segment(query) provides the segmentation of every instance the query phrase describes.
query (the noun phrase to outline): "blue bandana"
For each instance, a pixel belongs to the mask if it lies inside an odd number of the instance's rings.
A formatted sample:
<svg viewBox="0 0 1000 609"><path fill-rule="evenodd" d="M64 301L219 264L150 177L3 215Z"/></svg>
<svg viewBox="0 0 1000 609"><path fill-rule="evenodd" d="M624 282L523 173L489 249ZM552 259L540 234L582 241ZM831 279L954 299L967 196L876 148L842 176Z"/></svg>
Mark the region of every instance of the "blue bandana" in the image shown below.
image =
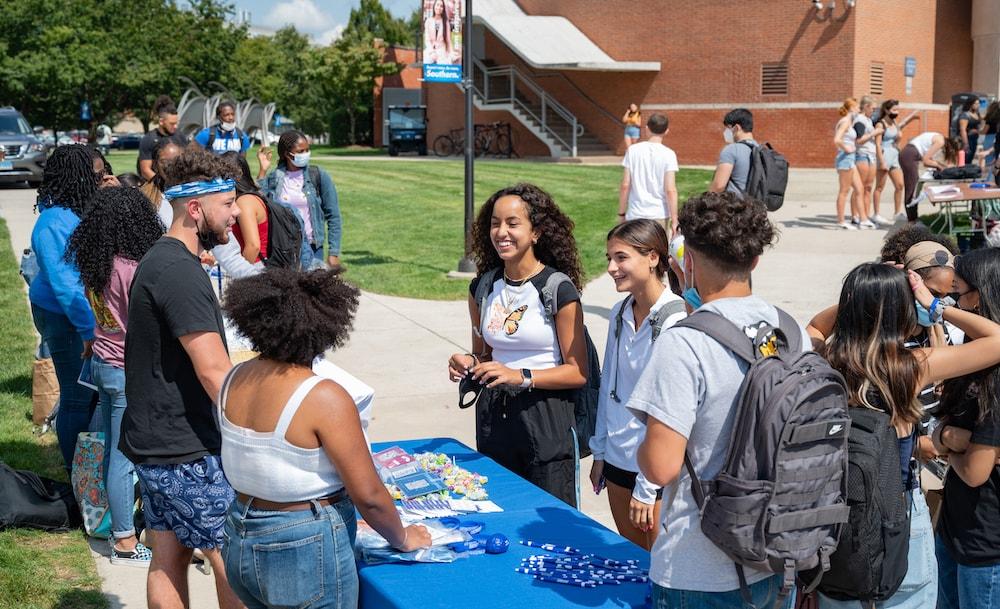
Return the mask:
<svg viewBox="0 0 1000 609"><path fill-rule="evenodd" d="M179 198L192 197L198 195L210 194L235 190L235 180L229 179L215 178L214 180L208 181L196 181L179 184L169 188L164 192L164 196L169 200L173 200Z"/></svg>

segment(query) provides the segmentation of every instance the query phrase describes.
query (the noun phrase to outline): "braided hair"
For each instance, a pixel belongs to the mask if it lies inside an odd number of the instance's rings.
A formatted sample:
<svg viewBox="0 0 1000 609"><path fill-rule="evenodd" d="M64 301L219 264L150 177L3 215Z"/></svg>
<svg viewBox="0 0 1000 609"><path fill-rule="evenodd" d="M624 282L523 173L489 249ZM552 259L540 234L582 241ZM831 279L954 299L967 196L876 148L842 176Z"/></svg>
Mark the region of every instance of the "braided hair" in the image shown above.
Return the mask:
<svg viewBox="0 0 1000 609"><path fill-rule="evenodd" d="M164 232L156 212L142 193L135 189L122 186L103 189L94 196L91 207L72 234L68 243L65 258L79 269L82 284L94 294L103 294L113 268L113 260L116 256L138 262Z"/></svg>
<svg viewBox="0 0 1000 609"><path fill-rule="evenodd" d="M278 165L283 166L287 165L286 158L299 141L307 139L307 136L302 132L298 130L288 130L281 134L277 143Z"/></svg>
<svg viewBox="0 0 1000 609"><path fill-rule="evenodd" d="M43 174L43 180L37 191L36 208L58 206L65 207L81 217L87 209L90 199L98 192L98 182L93 169L93 160L91 151L84 145L73 144L57 147L46 161Z"/></svg>

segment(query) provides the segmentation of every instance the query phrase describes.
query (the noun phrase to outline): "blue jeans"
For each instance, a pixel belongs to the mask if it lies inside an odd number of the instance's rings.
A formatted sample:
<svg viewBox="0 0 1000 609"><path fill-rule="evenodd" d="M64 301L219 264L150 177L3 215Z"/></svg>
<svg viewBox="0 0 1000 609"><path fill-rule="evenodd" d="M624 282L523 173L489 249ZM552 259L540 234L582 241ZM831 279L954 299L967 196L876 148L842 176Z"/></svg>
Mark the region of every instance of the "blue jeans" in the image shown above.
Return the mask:
<svg viewBox="0 0 1000 609"><path fill-rule="evenodd" d="M849 170L855 167L856 161L856 154L844 152L843 150L838 150L835 159L835 167L838 171Z"/></svg>
<svg viewBox="0 0 1000 609"><path fill-rule="evenodd" d="M49 311L32 304L31 307L34 325L51 353L60 391L59 409L56 421L57 438L67 472L71 469L78 433L87 431L94 412L97 397L95 392L77 383L82 367L83 340L66 315Z"/></svg>
<svg viewBox="0 0 1000 609"><path fill-rule="evenodd" d="M135 535L134 522L135 490L134 483L134 468L132 463L118 448L121 424L126 406L125 383L125 371L104 361L95 355L92 361L92 371L94 383L99 388L98 392L100 408L103 418L105 438L105 448L103 466L104 478L111 513L112 535L115 540Z"/></svg>
<svg viewBox="0 0 1000 609"><path fill-rule="evenodd" d="M353 549L356 531L356 518L354 505L348 497L331 506L314 505L312 509L290 512L260 510L232 501L225 525L225 542L221 551L229 584L248 609L264 609L272 607L308 607L312 609L354 609L358 606L359 584Z"/></svg>
<svg viewBox="0 0 1000 609"><path fill-rule="evenodd" d="M911 500L911 524L908 555L908 569L897 592L887 600L875 603L876 609L934 609L938 591L938 569L935 559L934 536L928 507L922 492L918 489L910 492ZM871 607L858 601L839 601L830 599L820 594L818 606L822 609L861 609Z"/></svg>
<svg viewBox="0 0 1000 609"><path fill-rule="evenodd" d="M969 566L958 564L951 556L939 537L936 537L936 552L938 564L939 581L937 601L937 609L994 609L1000 606L1000 564L987 566Z"/></svg>
<svg viewBox="0 0 1000 609"><path fill-rule="evenodd" d="M740 589L724 592L704 592L669 589L653 584L653 609L730 609L745 607ZM782 585L783 575L774 575L749 586L752 599L754 604L758 609L773 608ZM794 590L781 606L786 609L790 609L794 603Z"/></svg>

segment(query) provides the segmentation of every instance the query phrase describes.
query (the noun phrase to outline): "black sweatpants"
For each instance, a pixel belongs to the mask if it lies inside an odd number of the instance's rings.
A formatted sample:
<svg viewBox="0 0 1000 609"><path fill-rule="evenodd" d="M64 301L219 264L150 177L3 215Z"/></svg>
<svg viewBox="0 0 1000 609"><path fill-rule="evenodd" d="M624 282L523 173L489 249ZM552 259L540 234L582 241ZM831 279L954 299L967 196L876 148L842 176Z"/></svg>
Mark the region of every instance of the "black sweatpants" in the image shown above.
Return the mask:
<svg viewBox="0 0 1000 609"><path fill-rule="evenodd" d="M899 160L904 182L904 195L903 200L908 221L912 222L918 220L918 212L917 205L910 205L914 197L919 178L919 169L921 158L919 151L911 144L907 144L900 153Z"/></svg>
<svg viewBox="0 0 1000 609"><path fill-rule="evenodd" d="M512 395L502 390L485 389L476 406L477 438L477 450L513 472L570 505L576 507L574 444L571 428L575 425L573 398L576 392L569 390L531 390Z"/></svg>

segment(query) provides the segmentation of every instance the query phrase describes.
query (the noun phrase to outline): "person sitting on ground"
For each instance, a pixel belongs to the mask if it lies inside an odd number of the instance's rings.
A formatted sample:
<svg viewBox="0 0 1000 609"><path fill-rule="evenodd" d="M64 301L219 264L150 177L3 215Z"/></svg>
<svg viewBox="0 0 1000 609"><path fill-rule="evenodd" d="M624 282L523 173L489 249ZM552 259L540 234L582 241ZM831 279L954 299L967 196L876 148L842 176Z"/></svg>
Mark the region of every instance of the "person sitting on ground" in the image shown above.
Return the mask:
<svg viewBox="0 0 1000 609"><path fill-rule="evenodd" d="M612 308L604 357L596 429L589 445L594 459L589 476L596 494L606 485L610 508L619 534L649 551L657 535L663 489L648 482L639 471L635 453L645 434L645 427L624 407L649 358L658 333L686 316L684 301L664 286L664 276L668 273L669 247L666 233L660 224L646 218L622 223L607 233L608 274L614 279L616 291L629 294Z"/></svg>
<svg viewBox="0 0 1000 609"><path fill-rule="evenodd" d="M895 607L934 607L937 600L937 570L917 567L934 564L933 532L928 507L920 490L918 469L911 465L923 411L917 397L921 389L930 384L973 373L1000 363L1000 325L980 316L949 306L939 306L917 272L905 271L884 263L865 263L855 268L845 279L838 305L824 310L808 326L815 345L847 382L849 407L875 409L889 414L898 438L898 453L892 465L899 468L911 519L907 562L910 566L899 588L890 598L875 604L876 609ZM911 303L915 298L919 305L954 324L976 340L962 346L903 348L907 338L916 334L919 327L915 308ZM837 601L820 594L820 609L854 608L859 601Z"/></svg>
<svg viewBox="0 0 1000 609"><path fill-rule="evenodd" d="M217 411L222 433L222 465L237 495L226 520L227 544L223 551L228 578L238 596L250 607L357 607L359 586L354 556L356 507L366 522L402 553L430 545L430 534L420 524L404 527L372 461L355 404L341 385L313 373L313 361L328 350L346 344L360 292L327 270L270 269L258 275L233 281L226 292L224 310L261 357L235 366L224 383ZM312 560L312 555L323 556L323 561ZM288 573L297 574L290 583Z"/></svg>
<svg viewBox="0 0 1000 609"><path fill-rule="evenodd" d="M651 134L647 141L631 145L628 149L622 162L624 168L619 195L618 222L643 218L653 219L661 224L667 232L668 237L676 230L677 206L677 191L675 177L678 170L678 164L675 152L663 144L663 138L669 130L669 121L665 114L652 114L646 124Z"/></svg>
<svg viewBox="0 0 1000 609"><path fill-rule="evenodd" d="M134 466L119 448L121 422L126 408L124 356L128 319L129 292L138 262L163 234L163 228L149 202L138 190L120 186L103 189L92 199L91 207L71 236L67 251L67 259L72 260L78 269L96 320L92 365L93 382L97 387L105 437L103 465L104 480L111 517L110 560L112 564L148 566L152 554L137 538L134 523Z"/></svg>
<svg viewBox="0 0 1000 609"><path fill-rule="evenodd" d="M182 148L188 145L188 138L177 131L179 120L178 111L171 98L165 95L160 95L153 105L153 114L157 121L157 127L146 133L140 141L137 171L144 180L151 180L155 172L153 168L153 153L159 143L164 139L171 140Z"/></svg>
<svg viewBox="0 0 1000 609"><path fill-rule="evenodd" d="M236 126L236 106L234 102L226 100L219 103L216 112L217 124L203 129L195 135L194 141L204 148L218 154L223 154L227 152L234 152L244 156L251 146L250 137Z"/></svg>
<svg viewBox="0 0 1000 609"><path fill-rule="evenodd" d="M709 187L709 192L721 192L725 191L741 194L746 192L750 172L752 148L757 145L753 132L754 124L752 112L743 108L736 108L727 113L722 120L724 128L723 134L726 146L722 149L712 181Z"/></svg>
<svg viewBox="0 0 1000 609"><path fill-rule="evenodd" d="M687 453L700 480L714 479L721 470L729 448L734 423L732 415L748 364L709 335L692 328L674 326L661 332L626 406L647 428L638 450L638 466L648 481L657 486L673 485L676 494L662 512L661 529L652 548L650 573L654 607L700 606L729 607L744 606L736 570L731 559L702 532L699 509L688 479L680 480ZM765 249L774 241L775 231L763 203L732 192L708 192L688 200L680 211L679 228L684 237L683 270L684 298L693 311L703 308L719 314L754 336L763 322L779 328L778 309L751 293L751 275ZM782 575L744 568L753 603L758 607L774 607L782 584ZM802 345L810 344L802 328ZM790 597L782 606L791 606Z"/></svg>
<svg viewBox="0 0 1000 609"><path fill-rule="evenodd" d="M289 130L281 134L277 144L278 165L260 183L260 190L266 197L294 208L303 224L302 266L303 270L319 268L343 269L340 258L342 223L337 191L329 174L321 168L310 164L310 144L307 136L301 131ZM270 166L267 154L257 155L261 162L260 172L264 174Z"/></svg>
<svg viewBox="0 0 1000 609"><path fill-rule="evenodd" d="M473 225L472 250L479 274L470 284L469 309L472 327L472 353L454 353L448 360L449 379L457 383L468 375L484 387L476 403L476 433L477 449L511 471L568 504L576 506L574 440L576 390L587 383L588 363L580 298L582 272L571 221L544 190L524 182L495 192L482 206ZM569 278L554 287L554 313L547 312L542 293L550 277L559 272ZM488 282L483 303L476 296L483 281Z"/></svg>

